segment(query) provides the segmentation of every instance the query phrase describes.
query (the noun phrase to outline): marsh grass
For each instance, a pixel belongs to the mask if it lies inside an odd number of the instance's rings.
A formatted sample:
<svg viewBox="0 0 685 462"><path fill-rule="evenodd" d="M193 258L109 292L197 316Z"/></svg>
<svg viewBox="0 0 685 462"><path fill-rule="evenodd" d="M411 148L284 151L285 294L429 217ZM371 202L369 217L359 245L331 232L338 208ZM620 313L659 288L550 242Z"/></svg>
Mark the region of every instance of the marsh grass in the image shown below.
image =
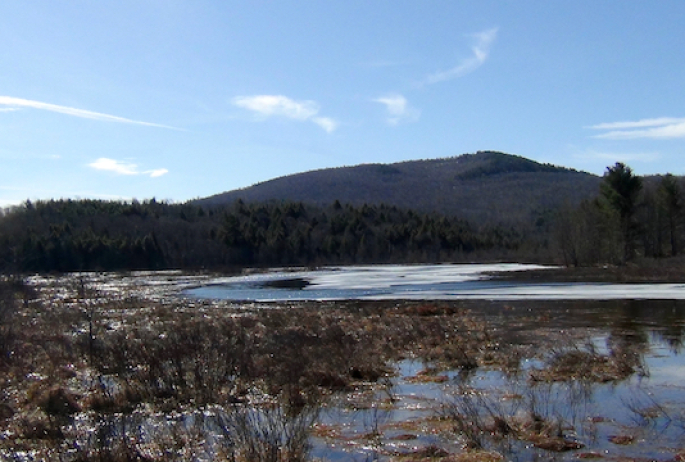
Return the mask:
<svg viewBox="0 0 685 462"><path fill-rule="evenodd" d="M443 404L441 414L444 420L451 423L453 433L459 437L466 450L499 454L513 454L521 452L525 446L531 444L537 448L552 452L561 452L579 449L585 446L573 436L574 426L569 418L566 403L560 404L551 398L550 388L530 390L527 396L512 400L505 399L498 393L461 386Z"/></svg>
<svg viewBox="0 0 685 462"><path fill-rule="evenodd" d="M530 378L534 381L555 381L559 382L573 380L599 383L604 382L620 381L637 374L644 376L649 375L643 360L643 355L635 351L636 345L628 342L621 342L613 347L608 354L600 354L590 342L581 346L571 343L557 347L551 348L545 359L544 367L530 372Z"/></svg>
<svg viewBox="0 0 685 462"><path fill-rule="evenodd" d="M44 456L65 447L76 447L70 460L170 460L170 454L194 447L193 441L208 440L207 426L160 425L165 429L158 437L168 448L151 449L140 415L196 415L197 409L222 409L214 419L212 434L222 434L222 453L230 460L306 460L309 430L321 405L333 393L350 391L365 383L385 382L395 371L388 365L406 355L420 356L425 361L472 369L483 346L473 346L474 340L487 339L483 327L453 307L425 304L407 304L390 308L381 304L319 304L273 309L239 309L174 301L142 299L123 292L103 292L81 275L59 284L53 280L32 288L32 299L19 283L0 288L3 315L0 333L4 386L2 426L11 437L0 442L6 454L24 447ZM89 434L73 421L77 417L91 422Z"/></svg>
<svg viewBox="0 0 685 462"><path fill-rule="evenodd" d="M524 443L549 451L571 450L578 445L571 430L579 425L572 402L583 403L583 384L618 382L634 374L647 373L642 360L644 338L634 338L626 326L617 326L602 354L588 346L564 345L542 328L528 336L510 320L510 307L490 318L470 312L464 304L416 302L328 302L285 305L235 305L139 295L131 291L94 284L88 277L63 277L28 285L17 279L0 284L0 382L0 459L29 452L35 460L86 461L155 461L208 460L285 462L311 460L311 437L321 409L339 400L358 401L363 430L359 436L387 460L497 460ZM463 386L444 404L438 420L425 420L435 429L444 427L463 441L466 450L458 453L434 442L399 455L387 450L386 421L397 399L390 385L395 378L393 365L407 357L420 363L428 373L418 374L414 383L449 387L461 379ZM504 377L523 384L494 396L464 385L483 368L501 371ZM317 428L324 438L340 438L339 428ZM541 365L539 369L522 369L522 360L533 356ZM558 389L573 382L575 393L559 398ZM543 311L525 322L541 324L550 318ZM637 417L649 409L640 402L631 403Z"/></svg>

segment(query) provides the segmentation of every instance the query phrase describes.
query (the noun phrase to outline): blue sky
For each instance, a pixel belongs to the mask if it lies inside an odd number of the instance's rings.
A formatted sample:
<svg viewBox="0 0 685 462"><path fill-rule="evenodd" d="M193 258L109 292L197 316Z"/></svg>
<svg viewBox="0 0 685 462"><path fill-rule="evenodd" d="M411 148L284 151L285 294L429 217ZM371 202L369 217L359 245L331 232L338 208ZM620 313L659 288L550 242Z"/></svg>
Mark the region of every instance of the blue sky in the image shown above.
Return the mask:
<svg viewBox="0 0 685 462"><path fill-rule="evenodd" d="M269 1L195 0L41 1L25 0L0 2L0 205L50 198L159 199L180 202L246 186L288 174L322 168L453 156L484 150L496 150L599 174L619 160L628 163L638 174L685 173L685 2L681 0L639 1L431 1Z"/></svg>

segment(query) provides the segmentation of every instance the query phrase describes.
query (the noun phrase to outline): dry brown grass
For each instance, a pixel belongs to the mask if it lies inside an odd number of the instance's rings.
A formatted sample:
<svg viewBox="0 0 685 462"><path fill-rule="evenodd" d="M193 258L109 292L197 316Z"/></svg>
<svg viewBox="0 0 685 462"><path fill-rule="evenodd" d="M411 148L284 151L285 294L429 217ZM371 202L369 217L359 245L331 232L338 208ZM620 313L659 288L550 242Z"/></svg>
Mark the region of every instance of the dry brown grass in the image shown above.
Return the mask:
<svg viewBox="0 0 685 462"><path fill-rule="evenodd" d="M355 389L359 384L383 381L394 373L389 364L410 355L441 367L473 369L493 342L484 324L475 321L462 309L450 304L318 303L264 309L136 297L125 293L105 293L79 279L60 285L51 280L26 297L20 284L0 292L4 294L0 344L3 349L1 378L4 388L0 428L17 437L0 441L0 450L12 452L29 448L45 456L57 447L83 441L73 460L168 460L143 449L149 445L128 422L140 412L186 413L216 405L225 410L233 429L224 453L254 460L305 460L307 452L305 441L312 420L301 419L333 392ZM71 424L74 414L90 415L94 426L109 436L85 439ZM267 416L266 421L250 422L241 409L254 409ZM268 423L279 429L254 440L248 439ZM275 449L298 439L299 444L285 452ZM121 425L109 430L107 422L116 417ZM178 446L180 438L171 438L168 446ZM295 422L306 423L297 431L291 431ZM250 427L239 438L237 429ZM272 414L269 405L281 410Z"/></svg>
<svg viewBox="0 0 685 462"><path fill-rule="evenodd" d="M531 388L567 381L603 382L620 380L642 370L638 341L621 334L604 355L583 347L548 348L560 338L542 327L553 317L541 310L527 316L509 317L518 308L510 305L490 317L471 310L475 304L414 302L353 302L234 306L230 304L137 296L125 291L107 293L78 280L71 284L48 284L28 289L14 283L0 287L0 306L5 314L0 320L0 429L6 437L0 440L0 457L32 450L37 459L86 461L179 460L207 457L205 441L221 435L212 448L214 459L268 461L309 460L309 437L312 433L324 439L347 438L336 426L312 427L319 407L339 394L357 392L359 409L381 409L392 404L392 397L379 400L374 394L394 375L394 363L407 357L421 361L426 368L413 379L418 383L449 383L445 370L460 371L466 376L484 366L518 374L521 360L536 355L545 365L532 373ZM493 450L489 442L516 439L550 451L573 450L579 443L564 437L563 424L556 415L531 408L524 419L473 393L455 405L445 417L407 423L395 441L410 441L427 427L432 434L458 434L468 449L458 453L453 447L427 446L402 456L391 453L395 460L502 461L502 452ZM159 433L146 437L142 427L147 418L155 420ZM65 447L78 448L66 459L52 457ZM367 436L380 442L382 429L371 428ZM530 324L540 327L534 334L522 333ZM532 397L511 394L524 403ZM180 424L186 418L196 424ZM75 417L86 423L76 426Z"/></svg>
<svg viewBox="0 0 685 462"><path fill-rule="evenodd" d="M574 345L564 348L552 349L548 355L544 368L531 371L530 378L534 381L548 381L557 382L575 380L593 382L608 382L624 380L637 372L646 374L640 355L620 349L615 350L608 354L598 354L593 348L583 349ZM631 345L623 345L629 349Z"/></svg>

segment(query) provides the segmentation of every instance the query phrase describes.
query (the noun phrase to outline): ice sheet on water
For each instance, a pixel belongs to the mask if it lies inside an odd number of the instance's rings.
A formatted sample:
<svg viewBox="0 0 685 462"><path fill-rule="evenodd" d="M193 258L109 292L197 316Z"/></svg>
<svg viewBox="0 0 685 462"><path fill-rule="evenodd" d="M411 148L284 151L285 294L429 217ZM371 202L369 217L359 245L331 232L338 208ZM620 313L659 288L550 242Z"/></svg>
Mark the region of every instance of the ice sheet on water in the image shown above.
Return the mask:
<svg viewBox="0 0 685 462"><path fill-rule="evenodd" d="M396 265L358 266L346 267L328 271L312 272L304 276L319 289L385 289L396 286L450 283L454 283L479 280L487 278L486 273L493 272L499 272L520 271L545 268L538 265L508 264L501 264L431 265Z"/></svg>
<svg viewBox="0 0 685 462"><path fill-rule="evenodd" d="M561 283L563 284L533 285L512 285L487 287L478 289L460 290L429 290L411 293L406 291L401 298L406 299L431 299L440 300L463 299L512 300L620 300L624 299L643 300L680 300L685 299L685 287L681 284L625 284ZM396 294L380 294L368 297L375 300L391 299L397 298Z"/></svg>
<svg viewBox="0 0 685 462"><path fill-rule="evenodd" d="M323 268L318 270L287 271L280 270L263 273L217 279L213 283L221 284L244 283L261 283L272 280L301 278L307 280L318 289L385 289L400 285L453 283L480 280L488 277L485 273L496 272L520 271L547 268L539 265L529 265L509 263L492 264L394 265L352 266Z"/></svg>
<svg viewBox="0 0 685 462"><path fill-rule="evenodd" d="M220 290L211 293L204 289L185 292L189 295L199 297L265 301L296 300L325 300L356 299L379 300L387 299L428 300L480 299L495 300L573 300L662 299L666 300L685 299L685 285L681 284L550 283L546 284L491 280L489 274L540 269L545 266L508 263L490 264L394 265L335 267L316 270L288 271L284 270L215 280L211 283L220 286ZM303 289L267 287L266 282L286 279L302 279L311 284Z"/></svg>

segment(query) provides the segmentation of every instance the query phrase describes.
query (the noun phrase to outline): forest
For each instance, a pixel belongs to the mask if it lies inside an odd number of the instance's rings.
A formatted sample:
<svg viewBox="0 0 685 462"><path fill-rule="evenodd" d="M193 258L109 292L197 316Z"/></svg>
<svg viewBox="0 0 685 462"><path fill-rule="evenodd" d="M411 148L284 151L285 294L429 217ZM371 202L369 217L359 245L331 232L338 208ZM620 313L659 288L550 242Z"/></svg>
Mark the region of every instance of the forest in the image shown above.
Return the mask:
<svg viewBox="0 0 685 462"><path fill-rule="evenodd" d="M153 200L139 202L119 202L92 200L58 200L30 202L6 211L0 219L0 269L6 272L45 272L177 269L226 269L259 266L451 261L499 256L504 253L517 251L524 239L515 231L491 227L476 228L465 221L436 214L423 214L382 205L349 206L336 202L325 208L295 203L244 204L240 200L228 206L204 207L191 204L170 204Z"/></svg>
<svg viewBox="0 0 685 462"><path fill-rule="evenodd" d="M589 266L606 263L621 265L642 258L659 258L679 255L683 246L684 202L680 178L669 175L645 178L635 175L628 166L618 163L607 169L595 197L570 206L548 209L532 223L523 220L513 225L477 224L452 216L379 204L349 205L336 201L327 206L285 201L278 202L248 203L238 200L226 205L173 204L153 199L142 201L67 200L31 201L5 210L0 217L0 270L7 273L177 269L237 269L250 267L393 263L500 261L508 260L562 263L568 266Z"/></svg>
<svg viewBox="0 0 685 462"><path fill-rule="evenodd" d="M622 265L642 259L656 259L679 256L683 247L685 211L683 195L682 177L677 177L670 174L650 177L642 177L635 175L630 167L621 162L606 168L598 194L594 199L582 201L579 206L562 208L556 214L552 233L557 255L566 266L589 266L601 264L611 264Z"/></svg>

